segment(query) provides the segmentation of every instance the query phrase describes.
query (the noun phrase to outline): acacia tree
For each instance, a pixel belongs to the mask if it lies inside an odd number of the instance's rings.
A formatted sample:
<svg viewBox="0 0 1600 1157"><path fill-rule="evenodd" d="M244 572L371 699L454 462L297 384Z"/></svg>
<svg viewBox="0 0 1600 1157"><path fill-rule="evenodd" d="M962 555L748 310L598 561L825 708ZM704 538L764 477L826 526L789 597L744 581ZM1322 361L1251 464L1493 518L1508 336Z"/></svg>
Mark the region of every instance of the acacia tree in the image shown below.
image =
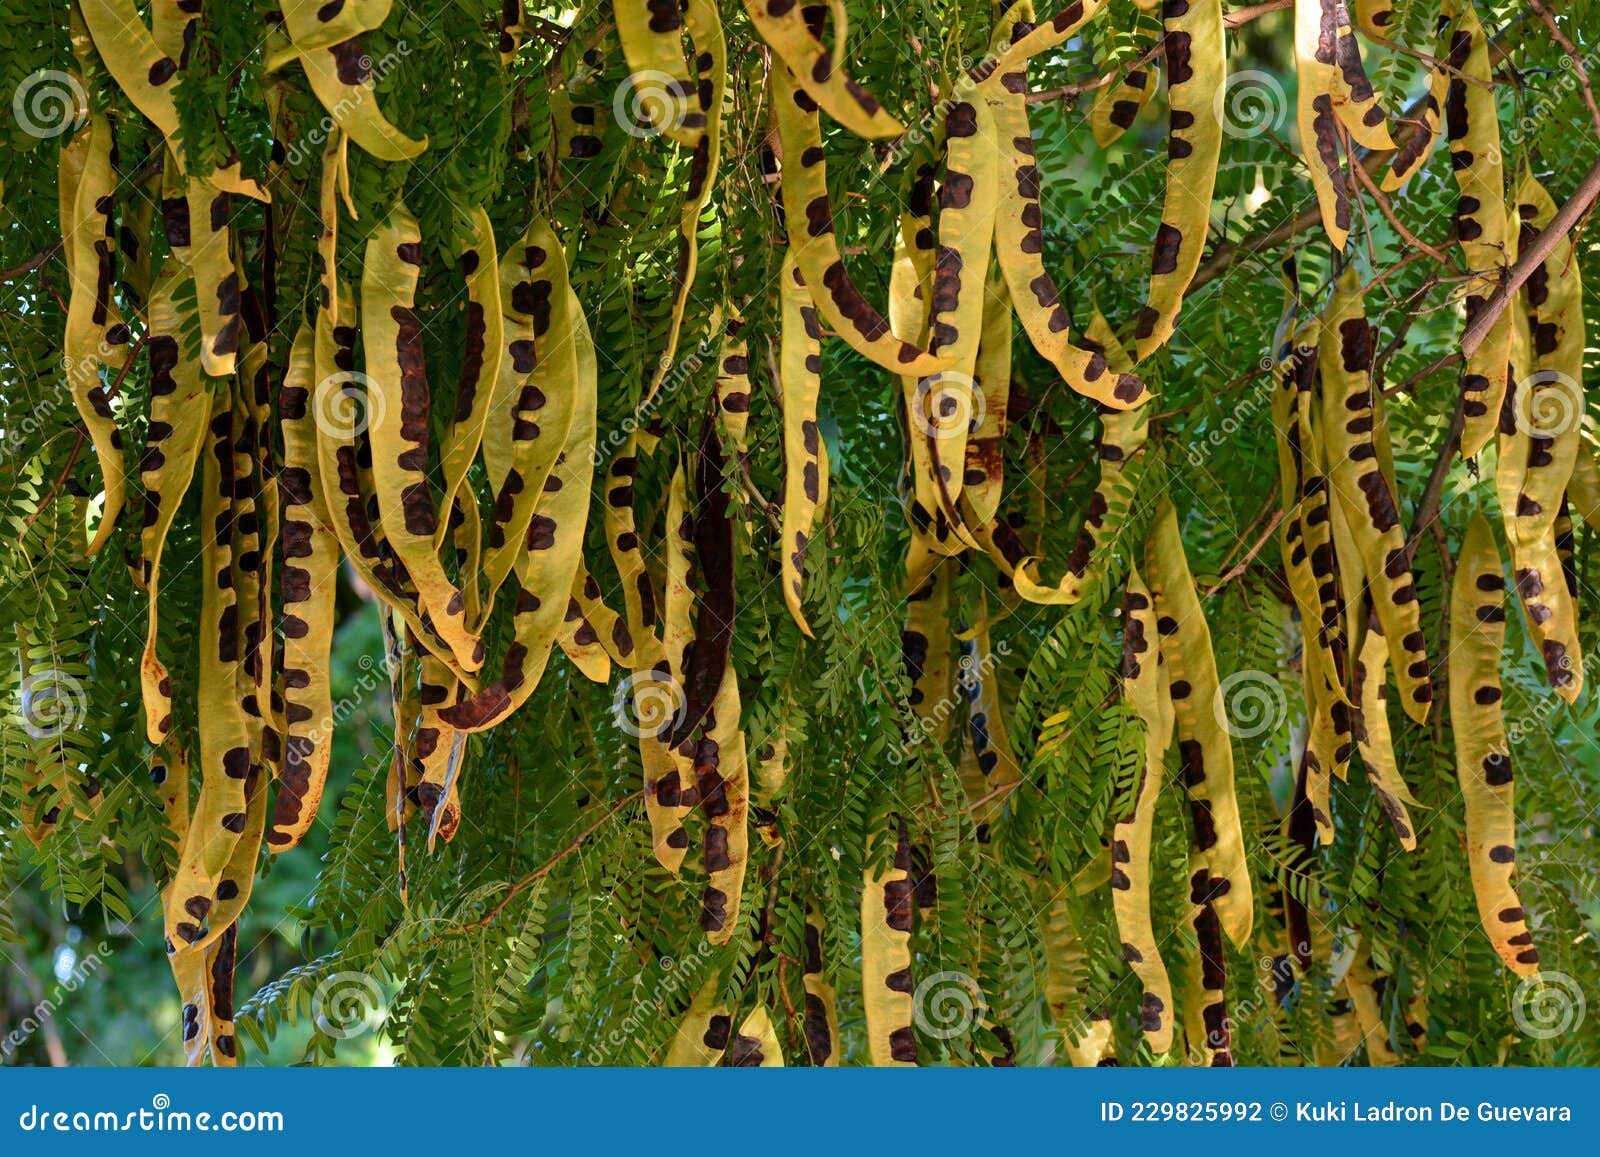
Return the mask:
<svg viewBox="0 0 1600 1157"><path fill-rule="evenodd" d="M1586 220L1600 186L1593 3L1357 0L868 3L488 4L17 0L0 29L0 89L13 93L3 180L0 517L16 541L1 560L0 938L11 961L0 1018L28 1029L15 1056L64 1056L37 958L65 927L105 945L140 978L119 999L158 1011L138 1058L368 1060L373 1028L405 1064L1595 1063L1600 1051L1583 1003L1596 969L1593 632L1600 475L1584 419Z"/></svg>

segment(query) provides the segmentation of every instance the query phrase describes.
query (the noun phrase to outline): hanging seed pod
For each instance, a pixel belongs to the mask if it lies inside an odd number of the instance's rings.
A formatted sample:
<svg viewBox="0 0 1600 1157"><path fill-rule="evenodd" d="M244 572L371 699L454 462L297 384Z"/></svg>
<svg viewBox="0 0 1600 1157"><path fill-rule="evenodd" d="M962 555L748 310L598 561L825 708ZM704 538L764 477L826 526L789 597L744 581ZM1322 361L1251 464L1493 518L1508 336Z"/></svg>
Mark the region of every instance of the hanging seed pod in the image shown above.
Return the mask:
<svg viewBox="0 0 1600 1157"><path fill-rule="evenodd" d="M911 851L905 828L901 822L893 859L886 871L869 866L865 874L861 904L863 999L869 1055L873 1066L902 1067L916 1065L918 1057L913 1027L913 989L909 943L912 924L913 889L910 877Z"/></svg>

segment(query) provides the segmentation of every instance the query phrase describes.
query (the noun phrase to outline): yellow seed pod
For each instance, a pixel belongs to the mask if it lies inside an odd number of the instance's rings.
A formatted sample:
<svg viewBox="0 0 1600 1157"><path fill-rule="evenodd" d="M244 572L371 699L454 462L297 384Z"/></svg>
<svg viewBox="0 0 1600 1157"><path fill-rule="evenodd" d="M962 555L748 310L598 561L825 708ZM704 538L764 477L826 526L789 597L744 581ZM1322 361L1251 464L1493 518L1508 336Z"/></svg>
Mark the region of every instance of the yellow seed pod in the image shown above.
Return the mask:
<svg viewBox="0 0 1600 1157"><path fill-rule="evenodd" d="M784 1067L781 1049L768 1012L764 1005L758 1005L747 1017L730 1043L728 1051L728 1062L730 1067Z"/></svg>
<svg viewBox="0 0 1600 1157"><path fill-rule="evenodd" d="M1368 149L1388 151L1396 147L1387 127L1387 119L1365 70L1359 45L1352 26L1348 0L1318 0L1321 11L1322 38L1326 43L1332 62L1336 67L1335 107L1351 138L1359 145Z"/></svg>
<svg viewBox="0 0 1600 1157"><path fill-rule="evenodd" d="M993 46L990 54L995 57L995 72L1010 70L1031 57L1063 43L1077 35L1082 28L1100 14L1105 5L1105 0L1070 0L1059 12L1048 21L1033 27L1017 26L1008 46ZM1031 15L1025 19L1031 23Z"/></svg>
<svg viewBox="0 0 1600 1157"><path fill-rule="evenodd" d="M232 1027L232 986L237 932L232 928L207 949L177 954L168 958L180 997L182 1041L187 1064L192 1067L201 1066L209 1053L217 1067L232 1066L237 1062L237 1046Z"/></svg>
<svg viewBox="0 0 1600 1157"><path fill-rule="evenodd" d="M378 160L394 163L414 159L428 148L428 137L410 138L391 123L379 107L373 76L375 62L367 55L358 36L323 48L307 49L277 36L268 42L268 65L297 58L318 101L351 141Z"/></svg>
<svg viewBox="0 0 1600 1157"><path fill-rule="evenodd" d="M1014 535L997 539L990 534L988 549L1003 573L1009 573L1017 594L1027 602L1049 605L1072 605L1079 601L1111 559L1107 547L1128 517L1135 492L1127 471L1130 461L1146 444L1151 409L1143 405L1129 411L1100 407L1099 478L1086 508L1084 524L1067 559L1063 576L1055 585L1045 583L1039 575L1039 558L1029 555L1014 563L1011 557L1024 548ZM1126 352L1105 317L1097 310L1085 334L1085 348L1102 358L1112 373L1123 373L1132 366Z"/></svg>
<svg viewBox="0 0 1600 1157"><path fill-rule="evenodd" d="M957 679L968 705L968 739L960 769L981 842L988 840L990 826L1001 816L1007 796L1022 782L1021 768L1010 741L1000 689L998 663L990 641L987 599L980 597L978 609L979 620L970 639L960 640Z"/></svg>
<svg viewBox="0 0 1600 1157"><path fill-rule="evenodd" d="M1252 888L1234 783L1233 753L1209 630L1183 548L1174 506L1165 500L1157 507L1146 548L1144 576L1155 604L1162 659L1169 676L1180 757L1198 849L1208 875L1204 881L1192 881L1192 891L1209 893L1225 933L1236 946L1248 943L1253 919Z"/></svg>
<svg viewBox="0 0 1600 1157"><path fill-rule="evenodd" d="M949 366L919 382L911 416L912 436L925 439L938 505L958 537L973 546L958 505L964 480L967 442L980 418L976 411L982 396L975 381L976 363L985 320L985 287L993 244L996 203L994 125L989 106L965 76L958 78L945 118L947 163L940 195L939 244L933 275L929 353L950 360Z"/></svg>
<svg viewBox="0 0 1600 1157"><path fill-rule="evenodd" d="M517 543L516 572L521 587L514 607L513 639L507 649L499 678L459 704L439 710L441 720L460 731L473 732L488 728L522 705L538 685L559 632L581 556L589 509L596 433L597 367L590 329L577 298L563 280L564 312L569 318L576 368L568 400L571 416L565 443L540 488L537 506Z"/></svg>
<svg viewBox="0 0 1600 1157"><path fill-rule="evenodd" d="M112 169L112 134L110 122L98 112L60 153L59 180L63 247L71 285L61 357L74 405L88 432L103 476L104 498L99 526L84 553L94 555L109 538L123 509L125 492L123 441L102 376L102 368L120 369L127 361L129 332L112 298L116 244L112 215L116 177Z"/></svg>
<svg viewBox="0 0 1600 1157"><path fill-rule="evenodd" d="M1197 941L1196 949L1185 958L1183 969L1184 994L1183 1005L1187 1052L1192 1064L1207 1067L1231 1067L1233 1063L1230 1025L1225 989L1227 977L1223 938L1214 907L1208 902L1196 903L1190 913L1189 922Z"/></svg>
<svg viewBox="0 0 1600 1157"><path fill-rule="evenodd" d="M320 0L278 0L285 26L297 49L304 52L332 47L360 34L380 28L387 19L392 8L392 0L346 0L334 5Z"/></svg>
<svg viewBox="0 0 1600 1157"><path fill-rule="evenodd" d="M180 333L179 316L172 297L176 278L164 274L151 296L149 311L150 413L146 446L139 469L144 493L140 579L149 596L147 639L141 662L141 684L148 740L154 745L164 744L171 729L171 691L168 673L156 650L160 573L165 540L191 482L206 433L211 404L197 359L186 349Z"/></svg>
<svg viewBox="0 0 1600 1157"><path fill-rule="evenodd" d="M1443 106L1452 166L1459 188L1454 230L1468 270L1478 276L1465 287L1463 302L1468 327L1496 290L1513 240L1508 234L1501 139L1494 92L1485 33L1471 5L1460 6L1449 33L1448 62L1460 75L1451 74ZM1461 383L1465 424L1461 439L1462 457L1475 457L1495 434L1505 393L1512 332L1511 310L1500 313L1484 341L1466 361Z"/></svg>
<svg viewBox="0 0 1600 1157"><path fill-rule="evenodd" d="M785 68L774 68L771 73L772 100L782 148L781 189L790 246L788 256L793 257L819 311L841 338L866 357L894 373L927 375L952 365L950 357L938 357L891 332L888 321L864 297L851 280L840 253L826 183L826 163L816 102Z"/></svg>
<svg viewBox="0 0 1600 1157"><path fill-rule="evenodd" d="M817 402L820 389L820 325L806 284L792 250L785 258L780 276L781 330L779 365L783 407L783 436L785 475L780 541L783 593L787 607L804 635L813 636L801 605L805 563L820 500L820 430L817 423Z"/></svg>
<svg viewBox="0 0 1600 1157"><path fill-rule="evenodd" d="M166 932L170 951L209 944L222 934L225 925L204 926L214 902L227 897L217 891L248 822L246 782L254 764L246 720L237 688L242 659L237 631L241 611L236 594L231 526L233 517L233 408L227 390L215 395L202 457L201 526L211 529L202 536L202 593L199 623L200 648L197 690L200 725L201 789L167 903Z"/></svg>
<svg viewBox="0 0 1600 1157"><path fill-rule="evenodd" d="M1374 968L1368 946L1363 941L1356 946L1355 956L1345 977L1345 986L1352 1004L1361 1040L1365 1045L1369 1067L1391 1067L1400 1064L1400 1059L1393 1046L1387 1019L1381 1006L1380 988L1388 985L1389 977Z"/></svg>
<svg viewBox="0 0 1600 1157"><path fill-rule="evenodd" d="M1593 446L1581 441L1574 458L1573 471L1568 485L1567 500L1573 513L1581 517L1591 529L1600 528L1600 467L1597 463Z"/></svg>
<svg viewBox="0 0 1600 1157"><path fill-rule="evenodd" d="M1418 805L1404 781L1396 760L1387 712L1387 687L1386 672L1390 656L1380 622L1374 618L1369 620L1367 631L1357 654L1353 670L1355 700L1354 733L1370 783L1403 848L1409 852L1416 847L1415 825L1409 814L1409 807Z"/></svg>
<svg viewBox="0 0 1600 1157"><path fill-rule="evenodd" d="M991 272L984 298L983 322L974 369L973 397L976 405L975 424L966 442L962 497L963 519L979 524L987 523L998 514L1004 483L1004 441L1006 433L1012 362L1012 310L1006 283L996 270Z"/></svg>
<svg viewBox="0 0 1600 1157"><path fill-rule="evenodd" d="M1354 17L1357 27L1363 32L1372 37L1387 37L1392 27L1394 5L1393 0L1354 0Z"/></svg>
<svg viewBox="0 0 1600 1157"><path fill-rule="evenodd" d="M1165 775L1165 752L1172 739L1174 713L1166 667L1156 635L1156 607L1136 568L1130 572L1124 604L1123 693L1128 705L1138 714L1145 727L1146 758L1127 797L1118 803L1110 852L1111 899L1124 958L1142 988L1139 1024L1152 1051L1160 1055L1171 1047L1173 1035L1173 1002L1171 986L1151 921L1151 853L1154 813Z"/></svg>
<svg viewBox="0 0 1600 1157"><path fill-rule="evenodd" d="M1465 808L1467 853L1481 924L1506 966L1522 977L1538 972L1539 959L1514 882L1516 842L1513 767L1502 714L1499 668L1505 641L1504 579L1501 561L1490 526L1480 511L1470 520L1457 563L1450 602L1450 703L1457 769Z"/></svg>
<svg viewBox="0 0 1600 1157"><path fill-rule="evenodd" d="M702 892L700 924L713 946L729 943L737 927L748 862L749 775L745 735L740 728L741 706L737 679L732 665L728 666L705 724L704 736L697 744L694 757L695 786L705 823L703 842L704 862L708 877Z"/></svg>
<svg viewBox="0 0 1600 1157"><path fill-rule="evenodd" d="M1426 719L1433 695L1417 597L1395 495L1381 465L1382 456L1375 432L1374 387L1370 375L1374 344L1373 331L1364 314L1364 290L1353 266L1341 276L1323 320L1319 351L1322 435L1331 487L1356 551L1350 562L1358 566L1387 639L1403 710L1418 724ZM1346 599L1359 595L1360 587L1341 582ZM1354 637L1357 619L1353 616L1346 620ZM1346 559L1336 540L1336 553L1342 566Z"/></svg>
<svg viewBox="0 0 1600 1157"><path fill-rule="evenodd" d="M953 716L950 701L954 688L954 676L950 643L950 609L953 566L937 566L919 585L908 593L905 618L901 634L902 664L911 685L908 702L925 735L934 746L942 747L948 737Z"/></svg>
<svg viewBox="0 0 1600 1157"><path fill-rule="evenodd" d="M1163 8L1164 39L1169 109L1167 182L1161 222L1154 243L1148 299L1135 324L1136 360L1142 362L1170 338L1185 293L1201 259L1209 226L1210 206L1223 137L1218 96L1226 86L1226 44L1220 0L1167 0Z"/></svg>
<svg viewBox="0 0 1600 1157"><path fill-rule="evenodd" d="M803 88L812 103L826 110L830 116L856 135L872 139L897 137L905 131L903 126L883 108L875 96L851 79L829 49L814 36L806 21L804 8L790 0L744 0L745 8L758 33ZM836 27L841 44L845 35L842 27ZM784 70L773 68L774 75Z"/></svg>
<svg viewBox="0 0 1600 1157"><path fill-rule="evenodd" d="M805 993L804 1008L804 1035L811 1064L816 1067L838 1067L840 1060L840 1041L834 988L824 979L822 942L826 924L818 906L813 903L808 906L806 922L802 982Z"/></svg>
<svg viewBox="0 0 1600 1157"><path fill-rule="evenodd" d="M427 477L429 428L429 393L422 347L422 325L413 310L421 262L421 238L416 218L397 200L383 226L375 230L367 245L361 289L369 419L365 431L371 442L373 475L378 499L378 511L385 538L414 583L423 612L464 673L478 670L483 662L484 648L465 623L465 598L445 574L433 545L438 513Z"/></svg>
<svg viewBox="0 0 1600 1157"><path fill-rule="evenodd" d="M588 572L580 557L574 576L568 603L557 640L567 657L579 671L592 681L603 684L609 683L613 657L623 662L610 632L621 625L626 638L626 630L621 618L607 608L601 600L598 586Z"/></svg>
<svg viewBox="0 0 1600 1157"><path fill-rule="evenodd" d="M649 128L690 149L701 128L690 119L700 113L694 84L684 52L684 4L653 4L645 0L618 0L611 6L617 31L631 75L629 82L634 90L633 99Z"/></svg>
<svg viewBox="0 0 1600 1157"><path fill-rule="evenodd" d="M1045 997L1069 1061L1075 1067L1094 1067L1117 1064L1115 1034L1106 1009L1083 1009L1083 992L1087 974L1086 952L1071 919L1066 886L1040 881L1038 887L1043 915L1042 938L1046 962Z"/></svg>
<svg viewBox="0 0 1600 1157"><path fill-rule="evenodd" d="M1149 63L1123 70L1114 81L1097 89L1090 115L1091 132L1100 148L1109 148L1130 128L1155 91L1158 79L1155 68Z"/></svg>
<svg viewBox="0 0 1600 1157"><path fill-rule="evenodd" d="M544 499L544 488L577 420L574 407L593 392L579 382L577 319L574 314L565 257L559 239L545 220L536 218L522 238L516 267L527 277L510 288L510 310L526 315L531 325L532 351L519 347L511 355L531 358L532 368L518 389L502 378L492 418L497 443L503 448L508 430L510 456L503 479L494 480L499 464L490 469L496 486L493 518L488 527L484 563L483 612L486 616L501 584L521 557L523 540L535 529L535 507ZM513 378L520 372L515 364L510 368Z"/></svg>
<svg viewBox="0 0 1600 1157"><path fill-rule="evenodd" d="M728 445L736 462L743 462L748 456L747 428L751 399L748 346L743 336L744 320L736 311L729 311L724 323L718 358L715 388L719 426L723 441Z"/></svg>
<svg viewBox="0 0 1600 1157"><path fill-rule="evenodd" d="M693 509L688 492L688 478L685 462L679 459L669 483L665 533L665 577L663 599L662 642L669 681L674 689L681 692L687 685L686 672L696 636L696 610L695 575L698 568L695 549ZM670 734L677 721L664 732Z"/></svg>
<svg viewBox="0 0 1600 1157"><path fill-rule="evenodd" d="M502 412L498 391L502 359L506 356L499 262L491 223L483 206L470 209L459 245L459 261L466 287L465 337L454 413L440 449L440 468L443 481L439 509L449 510L462 490L468 470L477 457L487 423ZM448 519L435 529L435 549L442 547L449 525ZM466 500L476 503L468 489Z"/></svg>
<svg viewBox="0 0 1600 1157"><path fill-rule="evenodd" d="M1297 123L1302 152L1320 207L1324 227L1335 249L1344 249L1351 223L1351 190L1345 170L1340 135L1340 79L1335 55L1336 28L1327 26L1335 11L1335 0L1295 0L1295 53L1297 69Z"/></svg>
<svg viewBox="0 0 1600 1157"><path fill-rule="evenodd" d="M1026 56L995 72L982 85L994 125L993 139L998 147L999 180L994 232L995 251L1016 312L1035 349L1052 364L1071 388L1105 406L1124 409L1138 404L1147 397L1144 382L1128 368L1108 372L1107 358L1097 349L1075 346L1070 339L1070 318L1059 298L1059 292L1044 263L1040 180L1026 103L1028 85ZM1006 26L996 32L997 42Z"/></svg>
<svg viewBox="0 0 1600 1157"><path fill-rule="evenodd" d="M174 96L180 64L160 48L138 12L133 0L82 0L78 6L101 59L126 96L169 142L178 136L179 119Z"/></svg>
<svg viewBox="0 0 1600 1157"><path fill-rule="evenodd" d="M870 1063L879 1067L909 1067L917 1064L917 1047L913 1026L913 989L909 941L912 927L914 895L910 877L911 857L909 841L902 822L891 864L884 870L869 864L865 872L861 904L861 943L863 1003Z"/></svg>
<svg viewBox="0 0 1600 1157"><path fill-rule="evenodd" d="M1513 315L1514 395L1501 417L1509 417L1516 433L1501 439L1501 458L1496 476L1512 559L1515 585L1553 687L1570 702L1575 700L1583 684L1583 662L1577 628L1577 605L1563 577L1555 526L1580 451L1585 402L1583 383L1584 333L1581 274L1569 239L1563 238L1526 282L1508 312ZM1521 246L1529 246L1557 211L1549 195L1530 175L1524 179L1516 201Z"/></svg>
<svg viewBox="0 0 1600 1157"><path fill-rule="evenodd" d="M726 1005L720 1000L722 975L721 970L713 968L693 997L668 1047L662 1063L664 1067L714 1067L719 1063L729 1044L732 1026Z"/></svg>

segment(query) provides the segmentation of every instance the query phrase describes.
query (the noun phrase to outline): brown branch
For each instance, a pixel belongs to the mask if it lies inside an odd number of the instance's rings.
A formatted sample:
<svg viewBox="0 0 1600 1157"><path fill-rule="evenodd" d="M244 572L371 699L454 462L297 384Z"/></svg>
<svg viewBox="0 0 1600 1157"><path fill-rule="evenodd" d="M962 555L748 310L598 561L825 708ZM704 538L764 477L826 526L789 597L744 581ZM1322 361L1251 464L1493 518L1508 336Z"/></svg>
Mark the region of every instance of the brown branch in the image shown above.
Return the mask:
<svg viewBox="0 0 1600 1157"><path fill-rule="evenodd" d="M1521 250L1517 260L1500 286L1473 318L1462 339L1461 352L1468 358L1475 353L1512 297L1536 268L1540 267L1560 240L1567 236L1600 195L1600 159L1597 159L1582 179L1572 197L1556 214L1548 226L1540 232L1531 244Z"/></svg>
<svg viewBox="0 0 1600 1157"><path fill-rule="evenodd" d="M1265 546L1284 517L1284 513L1280 506L1273 514L1257 540L1240 560L1219 578L1218 582L1205 592L1205 597L1209 598L1217 593L1226 585L1244 574Z"/></svg>
<svg viewBox="0 0 1600 1157"><path fill-rule="evenodd" d="M63 241L58 238L48 247L15 266L0 271L0 282L10 282L44 265L62 249Z"/></svg>
<svg viewBox="0 0 1600 1157"><path fill-rule="evenodd" d="M1600 108L1597 104L1581 54L1571 41L1560 29L1552 13L1541 0L1529 0L1529 5L1545 24L1552 37L1562 48L1568 57L1572 71L1578 79L1597 134L1600 135Z"/></svg>
<svg viewBox="0 0 1600 1157"><path fill-rule="evenodd" d="M415 947L420 949L436 943L447 937L460 935L486 927L497 919L514 897L551 872L559 862L580 848L587 839L611 821L620 811L644 796L640 790L622 798L598 820L576 836L571 842L549 860L511 885L501 900L482 917L471 922L446 929L438 935L419 942Z"/></svg>

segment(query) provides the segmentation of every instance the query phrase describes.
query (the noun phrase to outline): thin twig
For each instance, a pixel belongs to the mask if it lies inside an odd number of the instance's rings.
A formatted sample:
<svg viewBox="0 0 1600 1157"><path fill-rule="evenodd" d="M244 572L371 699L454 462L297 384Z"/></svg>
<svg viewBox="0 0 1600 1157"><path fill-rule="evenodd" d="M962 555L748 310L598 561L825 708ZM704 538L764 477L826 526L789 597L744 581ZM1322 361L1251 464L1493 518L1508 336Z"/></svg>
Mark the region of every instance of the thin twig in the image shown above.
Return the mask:
<svg viewBox="0 0 1600 1157"><path fill-rule="evenodd" d="M1463 337L1461 345L1462 354L1468 358L1475 353L1513 296L1535 269L1540 267L1561 239L1566 237L1600 194L1600 159L1597 159L1582 179L1572 197L1558 211L1547 227L1540 231L1532 243L1521 249L1517 260L1500 286L1473 318Z"/></svg>
<svg viewBox="0 0 1600 1157"><path fill-rule="evenodd" d="M48 247L15 266L0 271L0 282L10 282L44 265L62 249L63 241L59 237Z"/></svg>
<svg viewBox="0 0 1600 1157"><path fill-rule="evenodd" d="M1218 582L1205 592L1205 597L1209 598L1219 592L1224 586L1246 573L1256 557L1265 546L1284 517L1284 511L1279 506L1274 512L1260 536L1239 561L1219 578Z"/></svg>
<svg viewBox="0 0 1600 1157"><path fill-rule="evenodd" d="M1560 29L1551 11L1539 0L1529 0L1529 5L1545 24L1552 37L1562 48L1566 54L1573 72L1578 79L1597 134L1600 135L1600 108L1597 104L1581 54L1572 42Z"/></svg>

